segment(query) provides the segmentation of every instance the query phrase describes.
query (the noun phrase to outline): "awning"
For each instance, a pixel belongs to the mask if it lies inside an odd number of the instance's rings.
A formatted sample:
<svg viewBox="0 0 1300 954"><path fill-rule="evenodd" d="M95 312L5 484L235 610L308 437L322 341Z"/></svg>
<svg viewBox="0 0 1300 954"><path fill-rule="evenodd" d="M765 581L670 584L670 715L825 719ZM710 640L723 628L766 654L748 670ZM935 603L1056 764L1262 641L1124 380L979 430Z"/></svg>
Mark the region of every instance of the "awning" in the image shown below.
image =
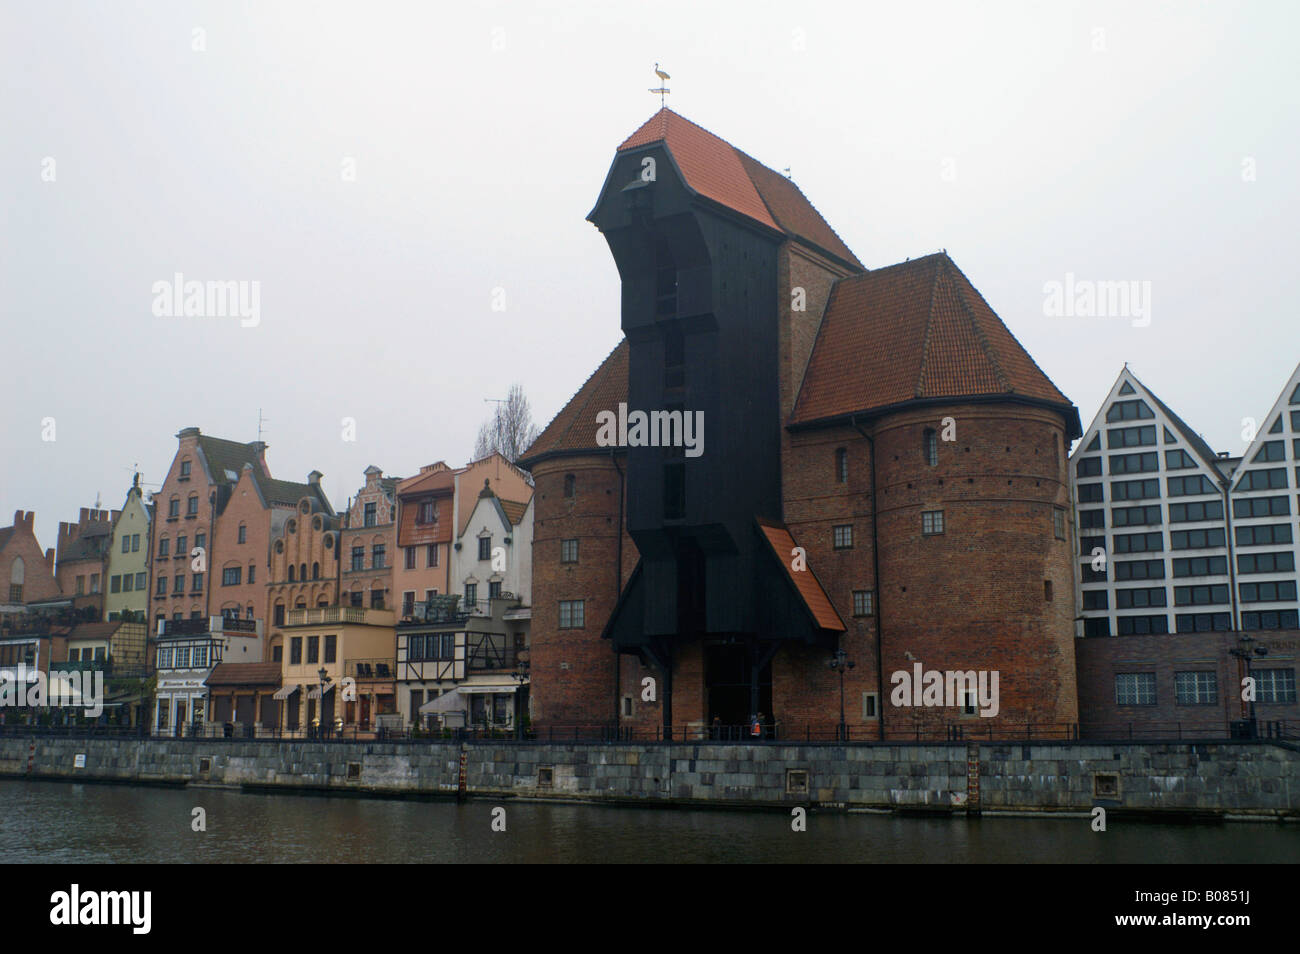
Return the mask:
<svg viewBox="0 0 1300 954"><path fill-rule="evenodd" d="M334 682L325 686L323 690L318 686L312 689L307 696L308 699L321 699L324 694L327 694L333 690L335 686Z"/></svg>
<svg viewBox="0 0 1300 954"><path fill-rule="evenodd" d="M515 692L519 687L519 683L512 681L508 683L490 684L468 684L457 687L457 691L466 694L474 694L491 693L495 694Z"/></svg>
<svg viewBox="0 0 1300 954"><path fill-rule="evenodd" d="M294 693L298 691L300 687L296 685L285 686L277 690L273 695L273 699L278 700L286 700Z"/></svg>
<svg viewBox="0 0 1300 954"><path fill-rule="evenodd" d="M420 714L425 714L458 711L462 711L464 701L461 697L461 688L456 688L445 693L441 696L422 705L418 710Z"/></svg>

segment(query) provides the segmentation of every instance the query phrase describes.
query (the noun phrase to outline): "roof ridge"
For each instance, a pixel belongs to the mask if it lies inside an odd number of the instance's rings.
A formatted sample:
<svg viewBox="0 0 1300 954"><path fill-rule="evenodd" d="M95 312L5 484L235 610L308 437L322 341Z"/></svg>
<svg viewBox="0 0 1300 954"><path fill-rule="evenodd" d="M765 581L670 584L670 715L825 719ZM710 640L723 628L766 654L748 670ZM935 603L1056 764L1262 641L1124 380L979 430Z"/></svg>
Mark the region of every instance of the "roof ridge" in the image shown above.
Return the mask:
<svg viewBox="0 0 1300 954"><path fill-rule="evenodd" d="M539 432L538 437L520 459L527 459L533 456L531 452L541 438L569 407L598 376L605 371L608 363L614 355L627 341L624 335L598 364L570 399L561 406L549 422ZM560 444L580 418L580 412L586 408L593 396L589 394L581 407L574 407L575 413L562 430L549 444Z"/></svg>
<svg viewBox="0 0 1300 954"><path fill-rule="evenodd" d="M938 286L942 273L940 268L936 267L931 286L931 297L926 313L926 321L925 332L921 348L921 359L919 365L917 377L913 389L913 395L918 398L922 396L928 362L932 332L934 321L934 309Z"/></svg>
<svg viewBox="0 0 1300 954"><path fill-rule="evenodd" d="M988 360L991 364L999 385L1005 393L1016 394L1015 389L1005 372L1000 359L976 317L964 295L960 294L960 289L954 288L955 295ZM940 265L942 271L944 262L953 269L959 272L966 285L974 287L968 277L964 275L944 251ZM1011 329L1007 329L1009 335Z"/></svg>

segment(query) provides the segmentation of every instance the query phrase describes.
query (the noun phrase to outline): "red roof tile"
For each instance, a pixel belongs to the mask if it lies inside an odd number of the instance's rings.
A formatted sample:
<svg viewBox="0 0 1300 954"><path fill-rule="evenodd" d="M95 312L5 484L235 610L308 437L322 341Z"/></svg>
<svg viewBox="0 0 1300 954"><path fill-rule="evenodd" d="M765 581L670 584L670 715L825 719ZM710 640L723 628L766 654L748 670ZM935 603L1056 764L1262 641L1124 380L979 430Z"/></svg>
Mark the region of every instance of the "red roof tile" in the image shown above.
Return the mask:
<svg viewBox="0 0 1300 954"><path fill-rule="evenodd" d="M622 152L661 142L665 144L690 188L700 195L771 228L801 239L860 269L862 265L792 181L758 162L715 135L667 108L662 108L617 148Z"/></svg>
<svg viewBox="0 0 1300 954"><path fill-rule="evenodd" d="M557 453L583 451L606 452L596 442L596 414L602 410L617 410L618 403L627 401L629 356L628 342L623 339L573 397L547 426L520 459L519 465L526 468L545 456Z"/></svg>
<svg viewBox="0 0 1300 954"><path fill-rule="evenodd" d="M789 423L809 423L925 399L1010 395L1061 406L1077 420L1077 413L1063 393L1055 387L945 252L839 280L834 289Z"/></svg>
<svg viewBox="0 0 1300 954"><path fill-rule="evenodd" d="M792 566L791 555L796 545L788 529L782 525L759 519L757 524L817 625L823 629L841 632L845 631L846 627L811 568L797 571Z"/></svg>

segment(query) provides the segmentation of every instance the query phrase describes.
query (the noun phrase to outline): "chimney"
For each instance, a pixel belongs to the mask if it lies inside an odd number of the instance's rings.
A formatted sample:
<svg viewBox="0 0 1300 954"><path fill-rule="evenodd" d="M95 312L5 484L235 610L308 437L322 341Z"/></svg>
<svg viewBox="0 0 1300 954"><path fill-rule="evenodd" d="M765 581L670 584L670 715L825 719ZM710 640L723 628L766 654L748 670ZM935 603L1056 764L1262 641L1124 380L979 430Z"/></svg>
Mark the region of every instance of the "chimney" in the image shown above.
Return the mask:
<svg viewBox="0 0 1300 954"><path fill-rule="evenodd" d="M200 436L201 432L198 427L186 427L177 433L176 437L181 440L188 438L196 438Z"/></svg>
<svg viewBox="0 0 1300 954"><path fill-rule="evenodd" d="M24 511L20 510L16 510L14 513L14 519L13 524L15 528L21 526L24 522Z"/></svg>
<svg viewBox="0 0 1300 954"><path fill-rule="evenodd" d="M89 515L89 508L83 507L80 510L80 514L79 523L83 525L87 523L90 518Z"/></svg>
<svg viewBox="0 0 1300 954"><path fill-rule="evenodd" d="M307 477L307 482L314 485L319 484L323 474L318 470L312 470Z"/></svg>
<svg viewBox="0 0 1300 954"><path fill-rule="evenodd" d="M45 555L45 559L49 572L53 575L55 571L55 550L51 548L46 550Z"/></svg>

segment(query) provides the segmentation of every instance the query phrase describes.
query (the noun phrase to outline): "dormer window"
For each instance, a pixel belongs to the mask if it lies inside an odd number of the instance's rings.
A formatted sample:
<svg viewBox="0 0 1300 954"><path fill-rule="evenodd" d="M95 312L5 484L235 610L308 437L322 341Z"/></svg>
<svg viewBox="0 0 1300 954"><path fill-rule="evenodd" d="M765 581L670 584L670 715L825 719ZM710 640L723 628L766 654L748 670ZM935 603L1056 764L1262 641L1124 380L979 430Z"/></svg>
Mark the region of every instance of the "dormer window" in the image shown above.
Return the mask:
<svg viewBox="0 0 1300 954"><path fill-rule="evenodd" d="M420 504L419 517L418 523L423 524L430 524L436 522L437 516L436 511L436 507L433 501L425 501Z"/></svg>

